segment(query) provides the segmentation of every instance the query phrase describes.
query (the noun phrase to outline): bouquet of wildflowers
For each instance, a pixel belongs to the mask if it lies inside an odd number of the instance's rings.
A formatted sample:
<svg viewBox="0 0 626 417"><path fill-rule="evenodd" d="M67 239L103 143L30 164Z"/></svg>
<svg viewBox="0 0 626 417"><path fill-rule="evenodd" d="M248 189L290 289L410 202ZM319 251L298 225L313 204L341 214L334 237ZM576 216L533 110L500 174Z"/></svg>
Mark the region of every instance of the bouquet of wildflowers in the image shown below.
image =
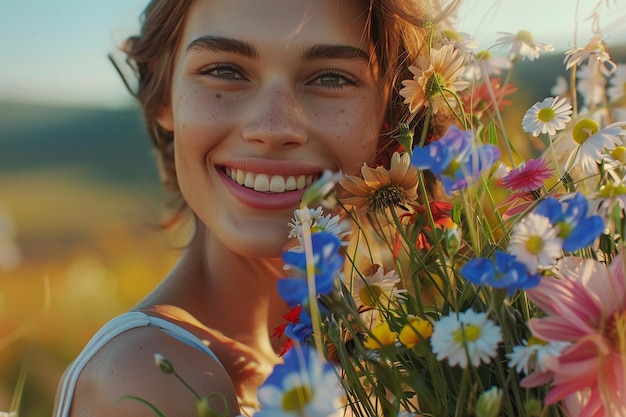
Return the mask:
<svg viewBox="0 0 626 417"><path fill-rule="evenodd" d="M595 20L595 35L586 46L567 51L563 64L572 77L558 81L550 96L534 104L519 122L527 136L543 143L544 151L530 160L509 140L500 112L516 87L508 83L516 62L535 59L553 47L534 40L529 32L503 33L495 45L509 50L508 58L477 50L466 35L440 31L434 25L428 53L410 68L414 78L402 81L401 93L411 113L437 118L440 113L452 114L456 120L442 137L428 143L425 135L405 125L398 127L398 151L392 155L389 166L363 167L361 177L327 175L308 194L290 224L296 246L283 254L288 277L278 282L278 292L293 309L276 333L287 340L283 364L279 365L257 392L263 408L256 416L320 416L341 415L370 416L626 416L626 257L621 249L626 226L626 66L612 61ZM337 181L341 191L335 201L343 214L335 216L312 204L312 194L326 195ZM431 176L436 177L446 196L428 191Z"/></svg>

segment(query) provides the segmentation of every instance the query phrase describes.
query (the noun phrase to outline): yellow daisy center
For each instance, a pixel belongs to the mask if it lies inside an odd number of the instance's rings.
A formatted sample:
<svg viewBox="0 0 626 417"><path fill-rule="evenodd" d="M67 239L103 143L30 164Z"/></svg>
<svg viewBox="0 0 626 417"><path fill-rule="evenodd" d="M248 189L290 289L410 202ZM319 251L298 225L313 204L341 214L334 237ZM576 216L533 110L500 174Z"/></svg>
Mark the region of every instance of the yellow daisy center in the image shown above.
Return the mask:
<svg viewBox="0 0 626 417"><path fill-rule="evenodd" d="M479 61L488 59L492 56L491 55L490 51L485 50L481 50L483 51L479 51L476 55L476 57Z"/></svg>
<svg viewBox="0 0 626 417"><path fill-rule="evenodd" d="M537 338L534 336L533 336L528 340L527 345L530 346L536 345L540 346L544 346L547 345L547 342L538 338Z"/></svg>
<svg viewBox="0 0 626 417"><path fill-rule="evenodd" d="M551 121L554 120L555 114L555 110L551 107L545 107L547 108L543 108L538 112L537 117L541 122L546 123Z"/></svg>
<svg viewBox="0 0 626 417"><path fill-rule="evenodd" d="M626 195L626 184L618 184L608 183L600 188L599 195L603 198L609 198L614 197L620 195Z"/></svg>
<svg viewBox="0 0 626 417"><path fill-rule="evenodd" d="M375 307L383 292L379 285L370 285L364 287L360 290L358 294L360 298L363 305L369 307Z"/></svg>
<svg viewBox="0 0 626 417"><path fill-rule="evenodd" d="M519 30L516 35L515 40L518 41L530 44L533 44L534 40L533 41L533 36L531 32L526 30Z"/></svg>
<svg viewBox="0 0 626 417"><path fill-rule="evenodd" d="M310 387L306 386L299 385L292 388L284 393L282 400L282 406L283 410L302 412L306 404L310 401L312 394Z"/></svg>
<svg viewBox="0 0 626 417"><path fill-rule="evenodd" d="M599 126L597 122L591 119L584 119L575 124L572 133L574 139L577 143L582 145L590 136L598 132Z"/></svg>
<svg viewBox="0 0 626 417"><path fill-rule="evenodd" d="M612 156L617 160L623 163L626 163L626 147L624 146L617 146L611 153Z"/></svg>
<svg viewBox="0 0 626 417"><path fill-rule="evenodd" d="M455 332L455 341L460 343L464 342L471 342L475 341L480 337L481 331L481 327L471 324L462 327Z"/></svg>
<svg viewBox="0 0 626 417"><path fill-rule="evenodd" d="M536 255L540 253L543 247L543 240L540 236L534 235L528 238L525 245L528 252L534 255Z"/></svg>
<svg viewBox="0 0 626 417"><path fill-rule="evenodd" d="M454 30L450 29L445 29L442 33L445 38L445 39L458 42L462 40L462 39L458 32Z"/></svg>

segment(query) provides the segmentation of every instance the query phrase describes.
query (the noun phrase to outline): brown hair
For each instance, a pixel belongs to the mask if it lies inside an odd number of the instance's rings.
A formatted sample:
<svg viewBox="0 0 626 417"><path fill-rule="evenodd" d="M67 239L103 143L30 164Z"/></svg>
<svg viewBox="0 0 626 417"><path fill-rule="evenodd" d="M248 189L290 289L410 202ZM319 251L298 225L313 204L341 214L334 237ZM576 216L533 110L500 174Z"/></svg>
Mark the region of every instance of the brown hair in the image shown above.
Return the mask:
<svg viewBox="0 0 626 417"><path fill-rule="evenodd" d="M139 82L136 91L131 91L140 104L148 132L156 151L164 188L175 195L179 206L173 221L181 215L186 207L179 190L174 163L173 133L161 127L156 120L157 115L170 100L171 83L177 49L188 14L194 0L152 0L142 14L140 33L127 39L120 49L126 56L126 62ZM439 5L440 0L361 0L367 9L369 16L366 35L373 41L381 75L382 85L388 88L391 93L385 119L389 128L381 134L379 153L384 161L395 149L394 135L400 123L409 123L419 133L424 122L423 114L411 115L398 92L401 87L401 80L413 77L408 68L421 55L426 53L432 25L438 24L450 15L461 0L453 0L444 11ZM439 123L428 122L428 136L440 135L443 126L447 127L451 122L438 115Z"/></svg>

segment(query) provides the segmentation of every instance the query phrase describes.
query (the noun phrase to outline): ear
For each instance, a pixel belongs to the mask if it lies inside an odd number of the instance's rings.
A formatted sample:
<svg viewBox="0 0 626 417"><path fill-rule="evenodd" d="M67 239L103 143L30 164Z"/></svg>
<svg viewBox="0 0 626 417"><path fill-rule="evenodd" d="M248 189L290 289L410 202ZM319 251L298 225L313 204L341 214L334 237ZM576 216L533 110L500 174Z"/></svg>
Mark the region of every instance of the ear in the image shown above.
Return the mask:
<svg viewBox="0 0 626 417"><path fill-rule="evenodd" d="M160 110L156 113L155 118L156 122L164 129L173 132L174 128L173 113L171 104L167 104L162 106Z"/></svg>

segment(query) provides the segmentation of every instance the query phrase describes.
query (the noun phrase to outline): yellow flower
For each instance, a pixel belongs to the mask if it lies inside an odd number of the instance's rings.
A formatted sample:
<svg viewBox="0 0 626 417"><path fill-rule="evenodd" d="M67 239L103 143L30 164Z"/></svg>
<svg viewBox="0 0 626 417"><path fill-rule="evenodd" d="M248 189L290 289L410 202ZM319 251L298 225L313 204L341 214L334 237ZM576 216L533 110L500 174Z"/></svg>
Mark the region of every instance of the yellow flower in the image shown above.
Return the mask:
<svg viewBox="0 0 626 417"><path fill-rule="evenodd" d="M429 60L421 56L414 66L410 66L409 70L413 73L413 79L403 81L404 88L399 91L400 95L405 98L404 103L409 105L409 110L412 114L425 106L433 105L433 113L437 113L439 100L444 97L451 105L455 104L452 94L465 89L469 86L469 82L460 78L464 72L465 64L463 55L453 45L449 44L439 49L432 49Z"/></svg>
<svg viewBox="0 0 626 417"><path fill-rule="evenodd" d="M371 336L362 344L368 349L379 349L384 346L388 346L394 343L397 337L398 337L398 333L391 330L389 325L387 322L383 322L374 327L371 331Z"/></svg>
<svg viewBox="0 0 626 417"><path fill-rule="evenodd" d="M427 339L431 336L433 329L432 325L429 321L410 315L408 318L408 323L403 326L399 335L399 341L405 346L410 349L421 341Z"/></svg>
<svg viewBox="0 0 626 417"><path fill-rule="evenodd" d="M400 154L395 152L392 157L389 171L383 167L371 168L365 165L361 168L362 178L354 176L346 176L339 181L340 185L348 192L349 196L341 199L343 203L354 206L360 211L370 211L379 212L394 206L402 206L417 200L418 170L410 164L410 156L406 153Z"/></svg>

